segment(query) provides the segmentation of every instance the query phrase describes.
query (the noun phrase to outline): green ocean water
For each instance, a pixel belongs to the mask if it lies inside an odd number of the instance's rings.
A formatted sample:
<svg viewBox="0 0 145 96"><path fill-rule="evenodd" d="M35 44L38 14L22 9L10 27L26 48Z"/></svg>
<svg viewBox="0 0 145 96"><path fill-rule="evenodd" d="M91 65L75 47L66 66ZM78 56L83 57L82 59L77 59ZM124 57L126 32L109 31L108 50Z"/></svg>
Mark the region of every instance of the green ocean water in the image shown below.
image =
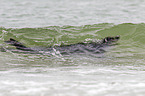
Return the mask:
<svg viewBox="0 0 145 96"><path fill-rule="evenodd" d="M145 36L144 9L144 0L99 0L36 0L0 0L0 70L0 96L13 96L11 95L20 96L144 96L145 92L145 76L145 60L144 58ZM116 36L120 35L120 39L115 45L104 48L105 52L97 54L88 53L86 54L71 54L66 56L61 54L57 49L50 53L46 48L57 46L74 44L82 42L98 41L108 36ZM13 52L9 49L17 50L14 47L3 42L13 38L27 46L40 51L43 54L34 54L19 52Z"/></svg>
<svg viewBox="0 0 145 96"><path fill-rule="evenodd" d="M0 53L1 67L1 88L8 89L4 91L1 90L1 94L9 95L13 93L17 95L25 95L32 96L38 94L43 96L48 95L53 95L51 96L60 95L64 95L68 96L82 94L86 96L94 96L97 94L100 96L111 94L114 96L117 94L121 95L124 94L129 96L135 94L144 94L143 90L145 86L144 81L144 69L145 71L144 62L144 33L145 23L136 24L130 23L125 23L116 25L108 23L101 23L103 24L98 24L79 26L52 26L36 28L7 28L1 27L1 42L1 48L15 48L11 46L4 43L4 41L8 40L9 38L13 38L25 44L25 46L36 48L46 48L52 46L67 45L85 41L101 40L103 38L109 36L114 36L119 35L120 39L116 45L106 48L106 53L96 54L95 56L90 54L84 55L74 55L64 56L60 54L54 53L50 57L45 50L42 55L34 54L14 53L9 50Z"/></svg>
<svg viewBox="0 0 145 96"><path fill-rule="evenodd" d="M144 69L145 71L144 62L144 46L144 32L145 24L143 23L138 24L128 23L124 23L116 25L111 23L101 23L103 24L98 24L78 26L52 26L36 28L8 28L0 27L1 39L1 49L15 49L15 47L8 45L3 42L9 40L9 38L13 38L24 44L25 46L34 48L35 49L43 49L43 54L16 53L11 52L13 51L7 50L6 52L2 50L0 54L1 66L1 83L2 87L10 87L5 91L0 93L9 95L13 93L17 95L26 95L30 94L29 89L32 93L30 96L36 95L34 89L36 89L38 96L42 94L54 96L58 94L65 94L61 92L70 92L64 95L83 94L89 96L98 94L101 96L111 94L114 96L120 92L120 96L124 93L125 94L130 96L134 91L134 94L143 94L144 84ZM116 45L108 47L105 50L106 52L99 54L85 54L81 55L77 54L73 54L68 56L64 56L56 51L50 54L52 55L47 54L50 52L45 49L51 46L69 45L81 42L87 42L96 40L96 41L100 40L105 37L110 36L116 36L119 34L120 38ZM50 89L51 86L55 89ZM37 86L42 88L36 88ZM101 92L97 92L98 89ZM42 90L38 92L37 90Z"/></svg>
<svg viewBox="0 0 145 96"><path fill-rule="evenodd" d="M79 26L68 26L70 25L64 26L53 26L33 28L6 28L2 27L0 28L1 38L1 44L4 44L4 41L9 40L9 38L13 38L17 40L18 41L23 42L26 46L33 47L46 47L53 46L68 45L86 41L100 40L108 36L115 36L119 35L121 38L121 40L119 40L119 45L120 47L124 46L140 48L144 48L144 28L145 24L144 23L136 24L130 23L126 23L115 25L111 23L102 23L100 24L87 25Z"/></svg>

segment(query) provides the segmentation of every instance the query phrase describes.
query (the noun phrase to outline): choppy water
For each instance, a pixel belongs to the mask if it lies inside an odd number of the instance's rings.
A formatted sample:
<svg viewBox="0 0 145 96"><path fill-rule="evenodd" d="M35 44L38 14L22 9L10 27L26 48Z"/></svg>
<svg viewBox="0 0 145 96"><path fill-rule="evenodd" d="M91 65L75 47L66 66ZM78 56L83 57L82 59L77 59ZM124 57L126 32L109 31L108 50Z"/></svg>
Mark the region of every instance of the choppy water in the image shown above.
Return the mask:
<svg viewBox="0 0 145 96"><path fill-rule="evenodd" d="M33 1L23 0L0 0L0 46L6 49L10 48L13 49L15 48L3 42L9 39L9 38L13 38L25 44L25 46L32 47L38 49L39 48L45 49L49 46L57 46L62 44L66 45L95 39L99 40L107 36L113 36L120 35L121 39L118 41L117 45L106 48L106 52L104 53L93 55L95 54L75 54L64 56L56 52L52 53L52 55L48 55L49 52L47 50L43 50L43 54L14 53L9 50L6 52L0 52L0 96L52 96L101 96L144 96L145 82L144 83L145 67L144 61L145 33L144 34L145 26L144 21L145 17L141 14L144 14L144 0L107 0L109 1L101 0L54 0L37 0Z"/></svg>
<svg viewBox="0 0 145 96"><path fill-rule="evenodd" d="M106 23L126 23L139 23L144 22L145 16L144 18L145 1L143 0L92 0L34 0L5 0L1 0L0 3L0 26L11 27L42 27L50 25L50 26L55 25L78 25L78 26L91 24Z"/></svg>

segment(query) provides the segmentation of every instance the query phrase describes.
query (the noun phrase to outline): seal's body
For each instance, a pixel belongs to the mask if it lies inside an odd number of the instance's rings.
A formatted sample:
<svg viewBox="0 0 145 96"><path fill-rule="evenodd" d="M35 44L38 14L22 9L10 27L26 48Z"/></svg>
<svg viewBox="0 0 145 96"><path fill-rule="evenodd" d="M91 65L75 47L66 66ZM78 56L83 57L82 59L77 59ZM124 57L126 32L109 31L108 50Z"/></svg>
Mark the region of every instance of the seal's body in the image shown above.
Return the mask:
<svg viewBox="0 0 145 96"><path fill-rule="evenodd" d="M56 50L58 51L62 54L78 53L84 53L88 52L99 53L105 50L102 50L103 47L108 46L113 44L113 42L117 41L121 38L118 36L114 36L116 37L106 37L99 42L95 42L85 43L84 42L75 44L68 45L64 45L52 47L47 48L49 52L50 51ZM29 48L25 46L21 43L17 41L14 39L10 38L7 42L6 40L5 43L12 45L16 47L16 49L25 51L29 52L27 51L31 52L30 51L32 52L37 51L35 49L31 48Z"/></svg>

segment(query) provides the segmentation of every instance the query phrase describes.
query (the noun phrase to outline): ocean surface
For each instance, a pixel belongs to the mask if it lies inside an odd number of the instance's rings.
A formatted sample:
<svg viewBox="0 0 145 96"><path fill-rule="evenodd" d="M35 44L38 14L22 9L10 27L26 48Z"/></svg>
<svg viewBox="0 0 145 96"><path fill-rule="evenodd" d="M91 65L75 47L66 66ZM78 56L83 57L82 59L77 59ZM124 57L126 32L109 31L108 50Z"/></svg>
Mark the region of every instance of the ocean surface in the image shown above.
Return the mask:
<svg viewBox="0 0 145 96"><path fill-rule="evenodd" d="M144 96L145 92L145 29L145 5L145 0L0 0L0 70L0 96ZM75 44L81 42L94 41L94 40L98 41L108 36L116 36L120 35L120 40L115 45L106 47L105 52L93 54L92 53L63 55L57 49L50 53L46 48L55 46ZM13 38L20 42L22 42L25 46L41 50L41 54L32 54L20 52L14 52L9 49L18 50L12 46L3 42Z"/></svg>

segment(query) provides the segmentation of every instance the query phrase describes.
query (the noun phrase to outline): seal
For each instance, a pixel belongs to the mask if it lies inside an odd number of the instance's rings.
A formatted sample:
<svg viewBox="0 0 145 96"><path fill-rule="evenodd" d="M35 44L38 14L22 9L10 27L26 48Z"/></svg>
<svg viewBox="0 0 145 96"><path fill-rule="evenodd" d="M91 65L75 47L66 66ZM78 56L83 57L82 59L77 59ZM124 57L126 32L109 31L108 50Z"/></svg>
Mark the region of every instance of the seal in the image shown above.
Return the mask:
<svg viewBox="0 0 145 96"><path fill-rule="evenodd" d="M103 48L107 46L108 46L115 44L113 43L119 40L120 38L120 36L111 37L109 36L107 37L106 37L99 42L91 42L87 43L83 42L77 43L75 44L65 45L50 47L47 48L49 52L50 51L54 51L54 50L58 51L62 54L66 54L77 53L87 53L85 52L89 53L87 52L99 53L104 52ZM24 46L25 45L12 38L11 38L7 41L4 42L11 45L12 45L16 47L16 49L25 51L29 52L27 51L31 52L29 51L33 52L37 51L38 53L38 50Z"/></svg>

